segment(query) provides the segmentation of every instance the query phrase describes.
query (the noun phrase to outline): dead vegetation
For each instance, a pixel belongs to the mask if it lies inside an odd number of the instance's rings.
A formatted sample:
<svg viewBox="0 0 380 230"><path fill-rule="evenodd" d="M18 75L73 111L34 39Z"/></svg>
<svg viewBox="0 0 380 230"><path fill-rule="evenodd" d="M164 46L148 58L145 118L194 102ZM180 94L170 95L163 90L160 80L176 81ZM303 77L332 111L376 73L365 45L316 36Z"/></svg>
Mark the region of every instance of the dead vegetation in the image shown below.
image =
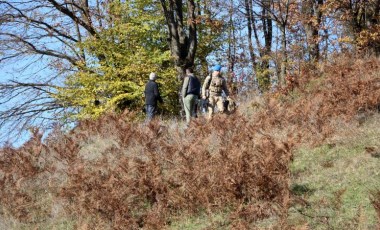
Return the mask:
<svg viewBox="0 0 380 230"><path fill-rule="evenodd" d="M128 114L107 116L95 121L82 121L71 133L54 132L43 142L37 129L32 138L20 148L5 147L0 150L0 200L3 216L7 215L33 227L49 219L62 217L73 219L76 228L89 229L162 229L184 214L210 213L225 210L229 215L228 224L237 229L250 229L257 221L272 217L277 218L279 228L285 228L291 197L289 190L290 179L289 164L292 158L292 150L301 143L318 144L335 133L334 121L339 120L361 124L357 116L367 117L376 111L380 102L380 60L373 58L364 60L340 59L323 67L317 77L306 71L295 79L299 79L296 88L291 91L287 88L281 93L266 96L261 103L252 103L257 109L249 117L244 113L217 117L208 123L201 119L195 120L186 131L176 125L172 127L163 121L155 121L147 125L138 124L127 120ZM379 197L374 195L373 204L378 208Z"/></svg>
<svg viewBox="0 0 380 230"><path fill-rule="evenodd" d="M375 208L377 214L378 220L378 226L376 227L380 228L380 190L376 191L373 191L372 195L371 200L372 203Z"/></svg>

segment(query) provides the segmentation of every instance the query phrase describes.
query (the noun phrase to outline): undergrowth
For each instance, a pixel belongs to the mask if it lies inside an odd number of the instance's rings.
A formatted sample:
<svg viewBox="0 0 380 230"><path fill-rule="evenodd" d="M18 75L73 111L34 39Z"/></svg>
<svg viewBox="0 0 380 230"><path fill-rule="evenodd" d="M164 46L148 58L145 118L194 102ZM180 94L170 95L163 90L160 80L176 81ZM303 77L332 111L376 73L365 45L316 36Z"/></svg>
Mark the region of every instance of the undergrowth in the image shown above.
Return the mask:
<svg viewBox="0 0 380 230"><path fill-rule="evenodd" d="M321 68L318 76L313 72L304 71L303 75L292 78L293 87L286 88L280 93L264 96L257 102L247 102L249 106L232 115L218 115L210 123L202 118L194 120L186 130L180 125L158 120L145 124L128 121L129 112L119 115L110 114L94 121L83 121L73 130L67 133L56 130L44 142L37 128L32 138L20 148L6 146L0 150L0 215L3 220L2 225L10 229L25 226L40 228L53 225L77 229L161 229L171 226L185 216L196 216L200 214L224 213L225 221L216 221L220 228L245 229L259 228L258 223L270 219L276 219L275 229L293 228L287 222L293 199L290 166L294 150L303 145L319 146L335 134L337 121L351 122L359 124L377 110L380 103L380 61L376 59L357 60L346 58L326 65ZM374 191L371 203L378 209L379 196ZM339 197L345 192L338 190L335 196Z"/></svg>

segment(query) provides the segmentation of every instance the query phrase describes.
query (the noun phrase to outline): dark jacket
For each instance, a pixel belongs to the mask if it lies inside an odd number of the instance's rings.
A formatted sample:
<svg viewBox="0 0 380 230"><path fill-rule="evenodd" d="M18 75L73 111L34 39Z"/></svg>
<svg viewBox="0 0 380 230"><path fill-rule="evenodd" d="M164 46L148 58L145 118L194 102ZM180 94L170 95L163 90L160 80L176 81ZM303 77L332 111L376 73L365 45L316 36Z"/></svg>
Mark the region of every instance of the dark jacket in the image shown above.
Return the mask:
<svg viewBox="0 0 380 230"><path fill-rule="evenodd" d="M192 94L198 96L199 98L200 94L201 84L198 78L193 75L194 74L189 74L189 75L185 77L182 88L182 97L186 97L186 95Z"/></svg>
<svg viewBox="0 0 380 230"><path fill-rule="evenodd" d="M149 80L150 81L146 84L144 94L145 92L145 104L148 105L156 106L158 101L162 103L163 101L161 97L159 92L158 85L155 81Z"/></svg>

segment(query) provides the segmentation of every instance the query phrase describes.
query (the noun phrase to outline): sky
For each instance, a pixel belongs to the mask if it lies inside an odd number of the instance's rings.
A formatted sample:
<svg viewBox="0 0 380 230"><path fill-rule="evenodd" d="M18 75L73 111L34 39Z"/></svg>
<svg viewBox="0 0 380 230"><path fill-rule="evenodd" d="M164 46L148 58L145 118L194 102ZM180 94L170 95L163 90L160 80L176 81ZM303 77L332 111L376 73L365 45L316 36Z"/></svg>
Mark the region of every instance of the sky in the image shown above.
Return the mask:
<svg viewBox="0 0 380 230"><path fill-rule="evenodd" d="M52 74L52 71L46 68L46 64L42 59L37 62L33 62L33 60L29 58L25 58L17 61L9 61L5 63L1 63L0 68L1 77L0 78L0 83L10 83L10 81L15 80L22 82L43 82L46 78ZM25 131L20 134L16 134L15 130L9 126L0 127L0 134L15 134L8 137L5 137L8 135L0 135L0 146L4 145L8 140L14 147L18 147L30 138L29 131ZM3 111L11 107L16 106L32 96L31 95L25 94L21 94L10 101L4 104L0 104L0 111ZM33 64L29 64L32 62Z"/></svg>

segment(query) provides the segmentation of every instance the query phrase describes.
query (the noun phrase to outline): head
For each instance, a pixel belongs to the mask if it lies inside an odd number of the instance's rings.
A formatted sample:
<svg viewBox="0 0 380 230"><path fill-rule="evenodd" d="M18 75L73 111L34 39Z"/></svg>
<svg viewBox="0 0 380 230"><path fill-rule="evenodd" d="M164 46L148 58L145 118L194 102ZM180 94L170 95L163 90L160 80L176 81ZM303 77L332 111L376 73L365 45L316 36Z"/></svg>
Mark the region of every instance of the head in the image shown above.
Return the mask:
<svg viewBox="0 0 380 230"><path fill-rule="evenodd" d="M190 67L186 69L186 75L193 74L193 68Z"/></svg>
<svg viewBox="0 0 380 230"><path fill-rule="evenodd" d="M149 76L149 80L152 80L153 81L157 79L157 77L156 73L152 72L151 72Z"/></svg>

